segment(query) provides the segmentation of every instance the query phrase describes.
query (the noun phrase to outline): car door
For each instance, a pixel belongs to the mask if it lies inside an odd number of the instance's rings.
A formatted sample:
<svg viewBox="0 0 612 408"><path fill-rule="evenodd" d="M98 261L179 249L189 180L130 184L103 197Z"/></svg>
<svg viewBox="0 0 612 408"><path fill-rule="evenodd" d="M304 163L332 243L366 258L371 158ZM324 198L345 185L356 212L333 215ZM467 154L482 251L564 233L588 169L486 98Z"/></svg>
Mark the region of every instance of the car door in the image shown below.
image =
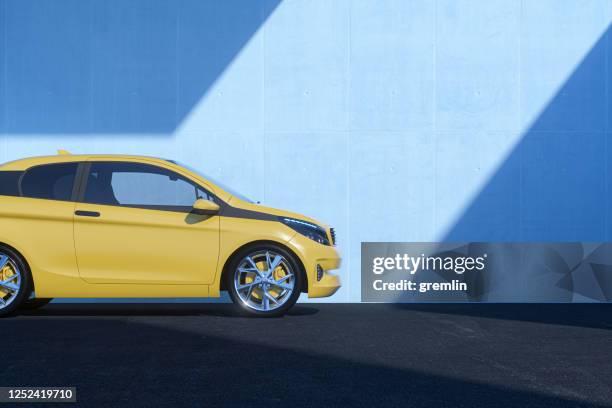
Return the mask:
<svg viewBox="0 0 612 408"><path fill-rule="evenodd" d="M89 162L81 183L81 194L75 208L74 236L77 261L80 277L90 283L163 284L212 284L217 262L219 249L219 217L215 215L199 215L191 212L193 204L197 198L217 200L212 194L185 177L165 168L146 163L107 160Z"/></svg>

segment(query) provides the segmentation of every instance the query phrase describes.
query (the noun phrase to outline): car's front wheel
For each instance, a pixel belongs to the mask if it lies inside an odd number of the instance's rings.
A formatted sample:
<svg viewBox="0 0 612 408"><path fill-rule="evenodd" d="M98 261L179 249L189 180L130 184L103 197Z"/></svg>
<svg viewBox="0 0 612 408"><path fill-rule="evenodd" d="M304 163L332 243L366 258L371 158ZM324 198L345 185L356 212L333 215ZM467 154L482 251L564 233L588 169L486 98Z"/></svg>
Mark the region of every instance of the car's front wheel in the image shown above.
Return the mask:
<svg viewBox="0 0 612 408"><path fill-rule="evenodd" d="M16 311L24 301L30 292L30 274L24 261L19 255L9 248L0 246L0 317L9 315Z"/></svg>
<svg viewBox="0 0 612 408"><path fill-rule="evenodd" d="M242 251L237 255L229 266L225 284L228 291L234 303L250 314L262 316L280 316L289 310L296 302L301 292L303 281L303 275L295 256L279 246L270 244L251 247Z"/></svg>

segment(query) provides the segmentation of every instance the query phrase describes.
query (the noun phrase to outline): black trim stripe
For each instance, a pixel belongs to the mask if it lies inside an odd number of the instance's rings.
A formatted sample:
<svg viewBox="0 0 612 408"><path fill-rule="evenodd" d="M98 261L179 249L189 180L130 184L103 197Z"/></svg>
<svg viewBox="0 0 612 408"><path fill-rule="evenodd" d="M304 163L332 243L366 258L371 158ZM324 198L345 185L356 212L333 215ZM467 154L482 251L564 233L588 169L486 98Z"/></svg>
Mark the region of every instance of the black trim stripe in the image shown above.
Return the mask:
<svg viewBox="0 0 612 408"><path fill-rule="evenodd" d="M75 181L73 186L72 201L79 201L81 196L84 189L84 180L86 180L87 171L89 164L86 162L79 162L75 179Z"/></svg>
<svg viewBox="0 0 612 408"><path fill-rule="evenodd" d="M260 212L256 211L237 208L230 205L224 202L220 204L221 208L219 214L220 216L236 218L249 219L269 221L279 221L279 217L268 213Z"/></svg>

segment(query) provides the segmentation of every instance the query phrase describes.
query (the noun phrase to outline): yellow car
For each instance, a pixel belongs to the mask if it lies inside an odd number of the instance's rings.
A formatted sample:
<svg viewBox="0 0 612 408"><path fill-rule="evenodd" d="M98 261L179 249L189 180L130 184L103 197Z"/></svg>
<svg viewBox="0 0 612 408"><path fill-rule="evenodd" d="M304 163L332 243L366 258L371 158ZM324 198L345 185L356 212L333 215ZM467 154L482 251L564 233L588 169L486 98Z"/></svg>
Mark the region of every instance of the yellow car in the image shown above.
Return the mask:
<svg viewBox="0 0 612 408"><path fill-rule="evenodd" d="M228 291L233 302L252 314L267 316L281 315L293 306L303 291L311 298L331 296L341 287L338 276L329 272L340 267L340 258L335 246L334 230L308 217L256 204L184 165L160 158L122 155L72 155L61 150L59 155L18 160L0 165L0 315L8 315L19 309L41 307L53 298L112 298L219 297L221 291Z"/></svg>

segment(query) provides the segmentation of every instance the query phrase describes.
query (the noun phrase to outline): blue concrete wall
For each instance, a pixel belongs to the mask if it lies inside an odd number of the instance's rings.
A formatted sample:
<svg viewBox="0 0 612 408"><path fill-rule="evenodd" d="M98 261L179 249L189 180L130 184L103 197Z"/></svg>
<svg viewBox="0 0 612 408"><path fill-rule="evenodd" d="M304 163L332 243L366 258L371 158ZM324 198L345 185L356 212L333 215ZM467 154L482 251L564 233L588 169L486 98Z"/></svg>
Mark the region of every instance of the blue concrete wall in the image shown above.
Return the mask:
<svg viewBox="0 0 612 408"><path fill-rule="evenodd" d="M185 161L266 204L305 213L335 226L345 261L340 272L345 285L332 301L359 301L359 250L361 241L515 240L607 240L611 239L609 139L610 135L610 26L612 0L479 0L345 0L185 1L0 0L0 103L1 161L54 152L58 147L80 152L120 152L159 155Z"/></svg>

